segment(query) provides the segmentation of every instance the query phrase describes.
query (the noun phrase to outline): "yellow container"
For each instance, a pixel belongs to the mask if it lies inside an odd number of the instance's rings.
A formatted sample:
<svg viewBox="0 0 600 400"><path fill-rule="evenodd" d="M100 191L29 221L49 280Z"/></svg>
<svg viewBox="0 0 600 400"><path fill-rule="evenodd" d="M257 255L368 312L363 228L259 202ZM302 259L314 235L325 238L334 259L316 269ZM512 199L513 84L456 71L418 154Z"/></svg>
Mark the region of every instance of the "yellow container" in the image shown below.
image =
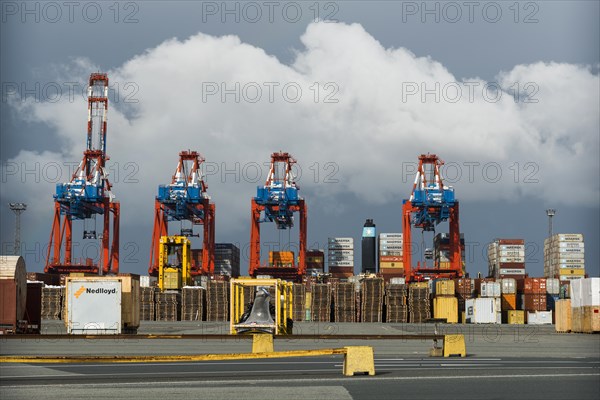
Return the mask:
<svg viewBox="0 0 600 400"><path fill-rule="evenodd" d="M436 295L454 295L455 293L455 285L454 281L450 280L440 280L436 281Z"/></svg>
<svg viewBox="0 0 600 400"><path fill-rule="evenodd" d="M510 311L506 311L507 315L507 323L510 324L525 324L525 311L521 310L508 310Z"/></svg>
<svg viewBox="0 0 600 400"><path fill-rule="evenodd" d="M176 269L166 268L164 271L164 289L181 289L181 269Z"/></svg>
<svg viewBox="0 0 600 400"><path fill-rule="evenodd" d="M585 275L585 269L583 268L579 269L560 269L559 271L559 275L562 276L581 276Z"/></svg>
<svg viewBox="0 0 600 400"><path fill-rule="evenodd" d="M458 299L454 297L434 297L434 319L446 319L447 323L458 323Z"/></svg>
<svg viewBox="0 0 600 400"><path fill-rule="evenodd" d="M428 288L428 283L426 282L414 282L409 284L409 287L418 288Z"/></svg>
<svg viewBox="0 0 600 400"><path fill-rule="evenodd" d="M379 262L379 266L384 269L393 268L402 269L403 267L403 262Z"/></svg>

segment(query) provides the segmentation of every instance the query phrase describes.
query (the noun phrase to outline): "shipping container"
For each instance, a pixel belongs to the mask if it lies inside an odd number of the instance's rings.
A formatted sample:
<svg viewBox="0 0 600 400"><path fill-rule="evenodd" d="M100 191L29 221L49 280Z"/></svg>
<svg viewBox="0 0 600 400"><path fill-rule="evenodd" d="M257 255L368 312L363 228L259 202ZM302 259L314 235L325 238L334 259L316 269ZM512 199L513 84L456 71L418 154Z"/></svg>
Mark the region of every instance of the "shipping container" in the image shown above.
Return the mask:
<svg viewBox="0 0 600 400"><path fill-rule="evenodd" d="M443 280L439 279L441 280L435 280L435 284L432 291L434 295L449 295L454 296L455 294L455 282L452 280Z"/></svg>
<svg viewBox="0 0 600 400"><path fill-rule="evenodd" d="M505 312L506 314L506 319L505 319L507 324L525 324L525 311L521 310L510 310Z"/></svg>
<svg viewBox="0 0 600 400"><path fill-rule="evenodd" d="M458 302L457 298L453 297L438 297L440 296L434 298L434 319L445 319L447 323L458 323Z"/></svg>
<svg viewBox="0 0 600 400"><path fill-rule="evenodd" d="M482 282L480 287L480 291L481 297L500 297L501 295L501 287L500 283L496 282Z"/></svg>
<svg viewBox="0 0 600 400"><path fill-rule="evenodd" d="M546 290L548 294L551 294L556 295L560 294L560 280L555 278L547 278L546 283Z"/></svg>
<svg viewBox="0 0 600 400"><path fill-rule="evenodd" d="M500 299L492 298L478 298L474 299L466 299L466 323L487 323L494 324L501 323L501 316Z"/></svg>
<svg viewBox="0 0 600 400"><path fill-rule="evenodd" d="M517 294L513 293L511 294L507 293L503 293L501 296L501 308L503 311L510 310L516 310L517 308Z"/></svg>
<svg viewBox="0 0 600 400"><path fill-rule="evenodd" d="M552 325L552 311L535 311L533 312L527 312L527 325Z"/></svg>
<svg viewBox="0 0 600 400"><path fill-rule="evenodd" d="M380 262L379 265L380 270L383 269L402 269L405 267L404 266L403 262Z"/></svg>
<svg viewBox="0 0 600 400"><path fill-rule="evenodd" d="M27 326L26 329L27 333L32 333L39 334L41 331L41 322L42 300L42 292L44 284L43 282L27 282L27 292L26 309L24 317L27 322Z"/></svg>
<svg viewBox="0 0 600 400"><path fill-rule="evenodd" d="M504 294L516 294L517 292L517 283L515 279L511 278L504 278L500 280L501 288L501 293Z"/></svg>
<svg viewBox="0 0 600 400"><path fill-rule="evenodd" d="M85 277L69 277L66 281L66 311L67 317L65 321L68 334L120 334L122 329L121 290L121 279L117 278L92 279Z"/></svg>

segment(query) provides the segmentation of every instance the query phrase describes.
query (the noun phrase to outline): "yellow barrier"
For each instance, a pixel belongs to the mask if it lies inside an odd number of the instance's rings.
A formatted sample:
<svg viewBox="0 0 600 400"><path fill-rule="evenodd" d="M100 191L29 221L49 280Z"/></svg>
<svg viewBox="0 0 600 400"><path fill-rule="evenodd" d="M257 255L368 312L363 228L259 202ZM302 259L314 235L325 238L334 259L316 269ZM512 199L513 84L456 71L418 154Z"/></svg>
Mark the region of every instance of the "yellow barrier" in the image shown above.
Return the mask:
<svg viewBox="0 0 600 400"><path fill-rule="evenodd" d="M216 361L254 359L320 356L344 354L343 372L345 376L351 376L357 373L365 373L369 375L375 375L373 351L372 347L366 346L348 346L343 348L311 350L303 350L272 352L250 353L216 354L148 356L0 356L0 363L114 363L171 362Z"/></svg>

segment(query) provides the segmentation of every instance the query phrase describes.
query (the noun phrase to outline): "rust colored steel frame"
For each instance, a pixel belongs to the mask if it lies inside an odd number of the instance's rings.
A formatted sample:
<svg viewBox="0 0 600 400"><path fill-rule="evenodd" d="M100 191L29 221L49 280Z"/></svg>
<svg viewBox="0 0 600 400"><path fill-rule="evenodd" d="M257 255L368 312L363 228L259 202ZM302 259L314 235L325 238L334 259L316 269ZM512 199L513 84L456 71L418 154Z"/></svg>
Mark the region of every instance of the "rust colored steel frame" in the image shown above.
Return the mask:
<svg viewBox="0 0 600 400"><path fill-rule="evenodd" d="M98 264L78 263L73 263L72 244L72 219L67 211L69 206L55 201L55 209L52 228L50 236L46 264L44 271L48 273L68 273L72 272L99 273L99 266L101 266L103 274L114 273L119 273L119 234L120 204L117 202L110 202L110 198L104 198L104 202L92 204L93 206L102 209L103 217L103 232L100 259ZM112 244L110 244L110 216L112 213ZM65 214L61 215L61 207L64 208ZM64 248L63 258L61 260L61 250Z"/></svg>
<svg viewBox="0 0 600 400"><path fill-rule="evenodd" d="M260 262L260 249L261 245L260 232L260 216L265 207L256 203L254 199L251 200L251 234L250 243L249 266L249 275L254 276L257 270L261 267ZM300 217L299 232L299 256L297 268L297 273L298 277L304 276L306 269L306 260L307 222L307 208L304 199L298 199L298 205L290 206L291 212L298 212ZM277 212L277 206L272 209Z"/></svg>
<svg viewBox="0 0 600 400"><path fill-rule="evenodd" d="M203 225L202 268L192 264L191 275L196 276L204 274L214 274L215 234L215 204L210 203L209 199L205 199L201 204L197 205L198 209L205 209L205 221L194 221L194 223L198 223ZM167 215L164 211L163 206L158 200L155 200L155 204L154 223L150 253L149 275L155 276L158 274L159 244L161 236L168 236L168 226Z"/></svg>
<svg viewBox="0 0 600 400"><path fill-rule="evenodd" d="M439 278L443 277L452 278L459 278L463 276L462 253L460 242L459 215L459 203L455 201L455 205L450 210L449 222L450 248L450 269L439 269L439 267L431 268L415 268L412 264L412 255L411 214L418 211L418 207L413 207L411 201L406 201L403 206L403 231L404 235L403 248L403 257L404 271L407 282L418 280L424 273L434 278Z"/></svg>

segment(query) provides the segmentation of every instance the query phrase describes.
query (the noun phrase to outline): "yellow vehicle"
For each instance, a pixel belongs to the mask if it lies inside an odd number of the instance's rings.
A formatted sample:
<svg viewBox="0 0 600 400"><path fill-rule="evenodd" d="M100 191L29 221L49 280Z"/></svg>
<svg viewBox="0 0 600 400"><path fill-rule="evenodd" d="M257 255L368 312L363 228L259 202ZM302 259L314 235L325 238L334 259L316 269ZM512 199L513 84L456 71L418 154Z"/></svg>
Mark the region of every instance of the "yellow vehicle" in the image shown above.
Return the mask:
<svg viewBox="0 0 600 400"><path fill-rule="evenodd" d="M191 242L186 236L163 236L160 238L159 257L159 263L158 286L161 291L168 290L179 290L184 286L192 285L191 268Z"/></svg>

